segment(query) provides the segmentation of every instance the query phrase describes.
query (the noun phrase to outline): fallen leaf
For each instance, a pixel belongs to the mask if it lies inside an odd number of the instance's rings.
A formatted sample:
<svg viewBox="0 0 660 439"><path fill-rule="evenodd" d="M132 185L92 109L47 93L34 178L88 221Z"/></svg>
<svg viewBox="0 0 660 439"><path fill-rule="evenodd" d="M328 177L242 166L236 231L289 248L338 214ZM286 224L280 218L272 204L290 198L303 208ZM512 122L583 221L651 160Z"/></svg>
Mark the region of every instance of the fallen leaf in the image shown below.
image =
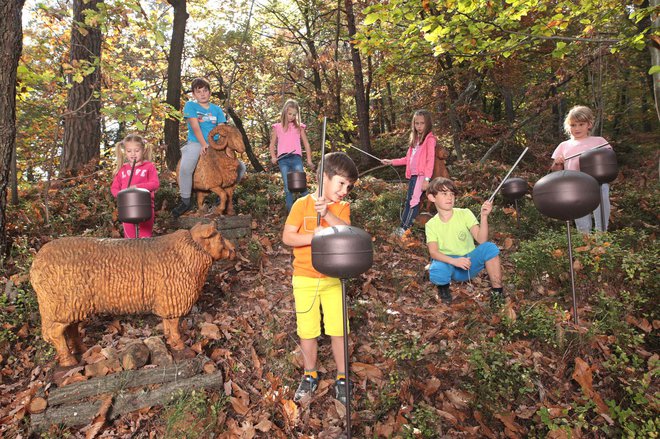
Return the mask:
<svg viewBox="0 0 660 439"><path fill-rule="evenodd" d="M609 415L609 409L598 393L593 388L592 368L583 360L579 357L576 357L575 362L575 369L572 375L572 378L579 383L584 393L593 400L600 415Z"/></svg>

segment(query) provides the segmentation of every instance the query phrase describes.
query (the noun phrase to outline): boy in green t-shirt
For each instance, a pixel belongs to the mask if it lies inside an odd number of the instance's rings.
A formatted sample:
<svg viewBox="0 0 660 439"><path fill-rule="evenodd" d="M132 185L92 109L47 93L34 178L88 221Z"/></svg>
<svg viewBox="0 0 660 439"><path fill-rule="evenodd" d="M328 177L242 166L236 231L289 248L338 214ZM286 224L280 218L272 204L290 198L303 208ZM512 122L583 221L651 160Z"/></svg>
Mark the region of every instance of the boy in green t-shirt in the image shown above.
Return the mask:
<svg viewBox="0 0 660 439"><path fill-rule="evenodd" d="M427 189L427 197L435 206L438 213L425 224L427 246L432 259L429 271L430 281L438 287L439 298L446 304L451 304L452 298L449 287L450 281L466 281L474 277L485 267L491 283L491 302L495 305L501 303L503 296L502 280L499 250L495 244L487 241L488 235L488 216L492 210L492 203L488 201L484 202L481 208L481 226L470 209L454 208L456 189L452 181L446 178L439 177L432 180ZM480 244L475 248L475 239Z"/></svg>

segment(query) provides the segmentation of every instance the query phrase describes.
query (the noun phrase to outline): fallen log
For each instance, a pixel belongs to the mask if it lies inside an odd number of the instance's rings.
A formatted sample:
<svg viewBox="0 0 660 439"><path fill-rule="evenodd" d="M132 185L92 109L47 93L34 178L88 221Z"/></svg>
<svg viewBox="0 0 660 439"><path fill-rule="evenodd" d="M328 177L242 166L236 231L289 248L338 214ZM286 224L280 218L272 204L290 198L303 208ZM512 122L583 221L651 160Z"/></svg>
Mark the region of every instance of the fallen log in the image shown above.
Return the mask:
<svg viewBox="0 0 660 439"><path fill-rule="evenodd" d="M211 374L194 376L190 378L178 380L174 382L164 383L160 388L148 391L123 392L116 395L112 406L107 414L107 419L111 420L133 411L148 407L163 405L174 399L179 391L187 391L193 389L216 388L222 388L224 383L221 371ZM79 403L50 408L39 414L31 415L31 429L35 431L41 431L54 424L70 427L86 425L93 421L100 408L103 401L97 400L84 403Z"/></svg>
<svg viewBox="0 0 660 439"><path fill-rule="evenodd" d="M47 402L50 407L80 400L88 397L102 394L119 392L126 389L188 378L201 372L203 364L209 360L205 358L196 358L171 365L163 367L118 372L104 377L93 378L89 380L70 384L50 391Z"/></svg>

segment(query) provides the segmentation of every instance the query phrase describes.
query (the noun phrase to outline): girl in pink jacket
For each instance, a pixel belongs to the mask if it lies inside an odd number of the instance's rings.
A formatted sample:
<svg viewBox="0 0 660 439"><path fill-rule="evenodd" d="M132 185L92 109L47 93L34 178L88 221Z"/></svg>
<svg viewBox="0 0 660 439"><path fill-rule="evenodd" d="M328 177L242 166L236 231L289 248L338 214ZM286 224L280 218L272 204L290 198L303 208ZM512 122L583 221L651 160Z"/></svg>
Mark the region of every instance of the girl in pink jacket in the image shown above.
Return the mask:
<svg viewBox="0 0 660 439"><path fill-rule="evenodd" d="M156 168L150 160L150 150L147 146L145 141L140 135L134 134L129 134L116 147L117 168L115 174L111 187L111 192L115 198L121 190L128 188L128 183L130 179L130 186L149 190L151 194L151 204L152 214L150 219L139 224L139 238L145 238L152 237L153 226L154 222L154 196L155 192L159 187L159 180ZM127 238L135 238L135 228L133 224L123 223L124 235ZM131 180L131 171L135 161L135 165L133 173L133 178Z"/></svg>
<svg viewBox="0 0 660 439"><path fill-rule="evenodd" d="M414 113L412 120L409 146L406 156L398 159L381 159L382 164L397 166L406 165L406 177L409 181L407 196L401 220L400 227L395 230L394 234L400 238L411 226L419 211L421 194L427 188L433 172L436 140L432 132L432 120L431 113L425 110L419 110Z"/></svg>

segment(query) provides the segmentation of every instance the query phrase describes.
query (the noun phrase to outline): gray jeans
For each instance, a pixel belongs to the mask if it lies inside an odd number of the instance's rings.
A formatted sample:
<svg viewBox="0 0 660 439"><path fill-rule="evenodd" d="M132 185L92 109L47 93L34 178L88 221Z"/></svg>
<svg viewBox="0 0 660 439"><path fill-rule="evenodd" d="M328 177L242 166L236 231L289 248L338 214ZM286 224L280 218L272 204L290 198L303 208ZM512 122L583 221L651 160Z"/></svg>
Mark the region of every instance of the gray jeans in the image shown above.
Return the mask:
<svg viewBox="0 0 660 439"><path fill-rule="evenodd" d="M590 233L592 228L592 215L594 217L596 230L602 231L606 231L608 226L610 213L609 184L606 183L601 185L600 192L601 190L601 198L604 209L605 226L603 229L601 218L600 205L591 213L588 214L583 217L575 219L576 228L583 233Z"/></svg>
<svg viewBox="0 0 660 439"><path fill-rule="evenodd" d="M192 190L192 180L193 174L201 153L201 144L196 142L189 142L181 148L181 159L178 178L180 194L182 198L190 198Z"/></svg>

